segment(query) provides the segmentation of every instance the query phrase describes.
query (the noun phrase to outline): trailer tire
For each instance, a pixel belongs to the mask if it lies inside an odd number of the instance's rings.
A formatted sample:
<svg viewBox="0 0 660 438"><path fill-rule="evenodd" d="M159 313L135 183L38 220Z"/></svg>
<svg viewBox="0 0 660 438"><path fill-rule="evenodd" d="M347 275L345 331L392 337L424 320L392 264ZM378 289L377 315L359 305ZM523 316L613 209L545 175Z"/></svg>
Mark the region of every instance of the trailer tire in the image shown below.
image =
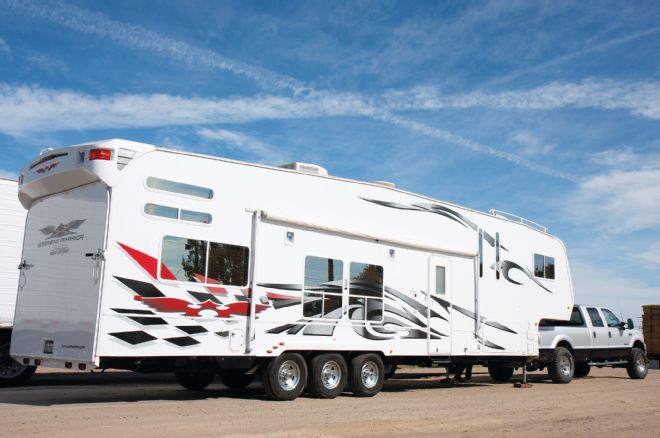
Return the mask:
<svg viewBox="0 0 660 438"><path fill-rule="evenodd" d="M215 378L215 373L212 371L177 371L175 374L176 379L179 384L185 388L191 390L201 390L206 388Z"/></svg>
<svg viewBox="0 0 660 438"><path fill-rule="evenodd" d="M548 373L553 383L562 384L570 383L573 377L574 371L574 360L571 351L564 347L557 347L553 352L551 362L548 366Z"/></svg>
<svg viewBox="0 0 660 438"><path fill-rule="evenodd" d="M250 385L254 381L255 375L253 374L247 374L242 370L222 370L219 374L220 382L225 386L233 390L243 389Z"/></svg>
<svg viewBox="0 0 660 438"><path fill-rule="evenodd" d="M488 368L489 374L492 379L498 382L506 382L510 380L513 376L514 368L512 367L508 367L497 365L489 365Z"/></svg>
<svg viewBox="0 0 660 438"><path fill-rule="evenodd" d="M266 394L273 399L279 401L286 401L295 399L303 392L307 379L308 370L304 359L299 353L283 353L283 354L266 362L262 370L262 380Z"/></svg>
<svg viewBox="0 0 660 438"><path fill-rule="evenodd" d="M323 399L333 399L342 393L346 386L347 382L348 368L345 360L342 355L334 353L321 354L311 359L309 366L309 377L308 388L311 394L315 397Z"/></svg>
<svg viewBox="0 0 660 438"><path fill-rule="evenodd" d="M631 379L644 379L648 372L648 362L643 349L637 348L632 348L629 355L628 364L626 368L628 374Z"/></svg>
<svg viewBox="0 0 660 438"><path fill-rule="evenodd" d="M348 379L351 389L355 396L360 397L371 397L376 395L382 388L385 378L385 368L382 359L378 354L372 353L357 355L351 361Z"/></svg>
<svg viewBox="0 0 660 438"><path fill-rule="evenodd" d="M581 362L583 363L577 363L575 364L574 377L577 378L585 377L589 374L591 366L587 363Z"/></svg>
<svg viewBox="0 0 660 438"><path fill-rule="evenodd" d="M20 386L32 377L36 370L36 366L32 366L24 365L16 361L10 356L9 349L9 344L0 346L0 387L5 387Z"/></svg>

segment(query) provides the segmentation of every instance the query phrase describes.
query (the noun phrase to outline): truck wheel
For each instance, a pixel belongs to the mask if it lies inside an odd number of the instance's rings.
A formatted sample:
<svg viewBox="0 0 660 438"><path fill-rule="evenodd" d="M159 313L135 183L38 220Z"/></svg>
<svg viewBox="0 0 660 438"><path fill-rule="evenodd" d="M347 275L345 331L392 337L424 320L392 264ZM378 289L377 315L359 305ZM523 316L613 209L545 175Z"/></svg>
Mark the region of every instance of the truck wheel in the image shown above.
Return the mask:
<svg viewBox="0 0 660 438"><path fill-rule="evenodd" d="M372 353L357 355L351 361L348 379L350 388L356 397L371 397L379 393L384 383L385 371L382 360L378 354Z"/></svg>
<svg viewBox="0 0 660 438"><path fill-rule="evenodd" d="M488 368L489 374L492 379L499 382L504 382L509 381L512 377L514 371L513 367L507 367L496 365L489 365Z"/></svg>
<svg viewBox="0 0 660 438"><path fill-rule="evenodd" d="M589 374L590 370L590 365L587 363L577 363L575 364L574 377L576 378L585 377Z"/></svg>
<svg viewBox="0 0 660 438"><path fill-rule="evenodd" d="M332 399L341 394L346 386L348 370L345 360L342 355L332 353L330 354L322 354L315 357L310 361L309 378L308 387L311 394L317 398L328 399Z"/></svg>
<svg viewBox="0 0 660 438"><path fill-rule="evenodd" d="M215 377L215 373L212 371L179 371L174 373L178 383L185 388L191 390L201 390L207 387L212 382Z"/></svg>
<svg viewBox="0 0 660 438"><path fill-rule="evenodd" d="M631 379L644 379L648 372L648 362L646 358L645 354L643 350L639 348L632 348L628 360L628 364L626 368L628 374Z"/></svg>
<svg viewBox="0 0 660 438"><path fill-rule="evenodd" d="M245 388L251 384L255 378L255 374L247 374L242 370L224 370L219 373L219 377L223 385L224 385L231 389L241 389Z"/></svg>
<svg viewBox="0 0 660 438"><path fill-rule="evenodd" d="M573 356L567 348L563 347L557 347L553 352L551 363L548 366L548 373L553 383L558 383L565 384L570 382L573 378L574 366Z"/></svg>
<svg viewBox="0 0 660 438"><path fill-rule="evenodd" d="M265 391L273 399L279 401L292 400L298 397L304 390L307 379L308 370L305 361L301 355L296 353L283 353L283 354L266 362L262 370L262 379Z"/></svg>
<svg viewBox="0 0 660 438"><path fill-rule="evenodd" d="M9 344L0 346L0 387L8 387L21 385L31 378L37 367L24 365L14 360L9 353Z"/></svg>

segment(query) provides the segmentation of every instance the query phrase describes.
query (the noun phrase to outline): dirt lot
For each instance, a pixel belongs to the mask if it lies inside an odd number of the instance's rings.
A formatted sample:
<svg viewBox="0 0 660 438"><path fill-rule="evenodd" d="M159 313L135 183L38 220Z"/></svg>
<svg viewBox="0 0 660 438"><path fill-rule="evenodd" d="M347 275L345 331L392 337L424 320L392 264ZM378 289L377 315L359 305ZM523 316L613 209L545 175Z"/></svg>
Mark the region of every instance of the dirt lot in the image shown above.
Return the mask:
<svg viewBox="0 0 660 438"><path fill-rule="evenodd" d="M333 400L319 400L303 397L291 402L271 402L264 397L258 383L238 393L231 393L218 383L201 392L191 392L181 389L168 374L147 376L128 373L109 373L93 375L38 373L26 388L0 389L0 436L46 435L50 437L69 436L119 437L184 436L294 436L303 437L326 436L437 436L441 434L472 436L592 436L596 434L655 437L660 435L660 370L650 370L647 379L640 381L630 380L622 369L595 369L589 377L577 380L568 385L554 385L542 379L543 375L532 374L533 388L518 389L509 384L493 384L483 368L475 368L473 384L449 384L441 382L442 376L419 377L414 370L406 370L387 383L382 393L371 399L354 398L348 394Z"/></svg>

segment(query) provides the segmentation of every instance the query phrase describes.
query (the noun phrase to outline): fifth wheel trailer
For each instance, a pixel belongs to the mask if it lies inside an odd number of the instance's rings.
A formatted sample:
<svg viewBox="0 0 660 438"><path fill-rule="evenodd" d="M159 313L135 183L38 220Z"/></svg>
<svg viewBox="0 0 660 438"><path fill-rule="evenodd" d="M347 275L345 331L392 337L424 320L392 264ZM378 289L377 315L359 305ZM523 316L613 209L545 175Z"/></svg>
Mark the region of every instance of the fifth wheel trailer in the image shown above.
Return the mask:
<svg viewBox="0 0 660 438"><path fill-rule="evenodd" d="M217 375L231 387L245 386L258 372L270 397L283 400L296 398L306 387L316 397L332 398L347 388L358 396L372 396L380 390L387 365L406 364L429 366L476 363L487 365L496 378L538 356L538 324L541 319L568 319L574 302L566 250L562 241L529 222L483 213L381 184L329 177L323 168L297 163L284 167L273 167L169 150L125 140L107 140L51 150L37 158L22 170L19 197L28 214L21 266L23 278L18 296L11 354L21 363L84 370L113 367L141 371L174 371L183 387L203 389Z"/></svg>
<svg viewBox="0 0 660 438"><path fill-rule="evenodd" d="M19 280L19 272L18 267L20 260L26 211L18 201L18 185L17 181L0 178L0 387L16 385L26 382L33 374L36 367L21 364L10 357L10 345L16 296Z"/></svg>

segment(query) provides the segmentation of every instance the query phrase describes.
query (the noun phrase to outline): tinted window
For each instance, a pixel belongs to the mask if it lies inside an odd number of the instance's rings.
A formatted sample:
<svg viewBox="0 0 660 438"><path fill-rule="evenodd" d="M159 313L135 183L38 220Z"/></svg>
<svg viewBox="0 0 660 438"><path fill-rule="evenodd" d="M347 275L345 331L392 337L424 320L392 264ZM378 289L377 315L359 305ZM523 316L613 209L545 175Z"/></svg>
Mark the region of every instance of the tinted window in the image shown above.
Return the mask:
<svg viewBox="0 0 660 438"><path fill-rule="evenodd" d="M444 295L446 291L445 266L436 266L435 271L435 293Z"/></svg>
<svg viewBox="0 0 660 438"><path fill-rule="evenodd" d="M213 199L213 190L208 188L173 181L154 177L147 177L147 186L159 190L182 194L208 199Z"/></svg>
<svg viewBox="0 0 660 438"><path fill-rule="evenodd" d="M534 273L535 277L550 279L555 279L555 262L553 257L546 256L539 254L534 254Z"/></svg>
<svg viewBox="0 0 660 438"><path fill-rule="evenodd" d="M343 263L341 260L323 258L311 256L306 256L305 262L303 304L303 316L310 317L337 319L341 318L342 312L342 297Z"/></svg>
<svg viewBox="0 0 660 438"><path fill-rule="evenodd" d="M608 327L616 327L619 325L620 321L616 316L614 313L607 309L603 308L601 310L605 318Z"/></svg>
<svg viewBox="0 0 660 438"><path fill-rule="evenodd" d="M181 220L197 222L208 224L211 223L212 219L211 215L207 213L193 211L185 210L180 210L180 218Z"/></svg>
<svg viewBox="0 0 660 438"><path fill-rule="evenodd" d="M174 219L178 219L178 208L169 207L153 204L147 203L149 204L145 204L144 210L146 214L156 216Z"/></svg>
<svg viewBox="0 0 660 438"><path fill-rule="evenodd" d="M349 309L349 315L350 319L359 320L381 320L383 311L383 269L381 266L362 263L350 263Z"/></svg>
<svg viewBox="0 0 660 438"><path fill-rule="evenodd" d="M249 250L247 247L211 242L209 247L208 278L208 282L227 285L242 286L246 285L248 280Z"/></svg>
<svg viewBox="0 0 660 438"><path fill-rule="evenodd" d="M543 256L538 254L534 254L534 275L537 277L543 277L544 275L544 258Z"/></svg>
<svg viewBox="0 0 660 438"><path fill-rule="evenodd" d="M205 281L206 255L207 242L196 240L170 236L166 236L163 240L161 259L164 266L174 275L177 280L203 282Z"/></svg>
<svg viewBox="0 0 660 438"><path fill-rule="evenodd" d="M586 309L589 315L591 322L594 327L603 327L604 325L603 321L600 316L596 308L588 308Z"/></svg>
<svg viewBox="0 0 660 438"><path fill-rule="evenodd" d="M544 259L545 265L545 278L550 279L554 279L555 277L555 268L554 259L555 258L546 256Z"/></svg>
<svg viewBox="0 0 660 438"><path fill-rule="evenodd" d="M571 325L580 326L584 325L584 321L581 313L578 307L574 307L572 311L571 317L570 319Z"/></svg>

